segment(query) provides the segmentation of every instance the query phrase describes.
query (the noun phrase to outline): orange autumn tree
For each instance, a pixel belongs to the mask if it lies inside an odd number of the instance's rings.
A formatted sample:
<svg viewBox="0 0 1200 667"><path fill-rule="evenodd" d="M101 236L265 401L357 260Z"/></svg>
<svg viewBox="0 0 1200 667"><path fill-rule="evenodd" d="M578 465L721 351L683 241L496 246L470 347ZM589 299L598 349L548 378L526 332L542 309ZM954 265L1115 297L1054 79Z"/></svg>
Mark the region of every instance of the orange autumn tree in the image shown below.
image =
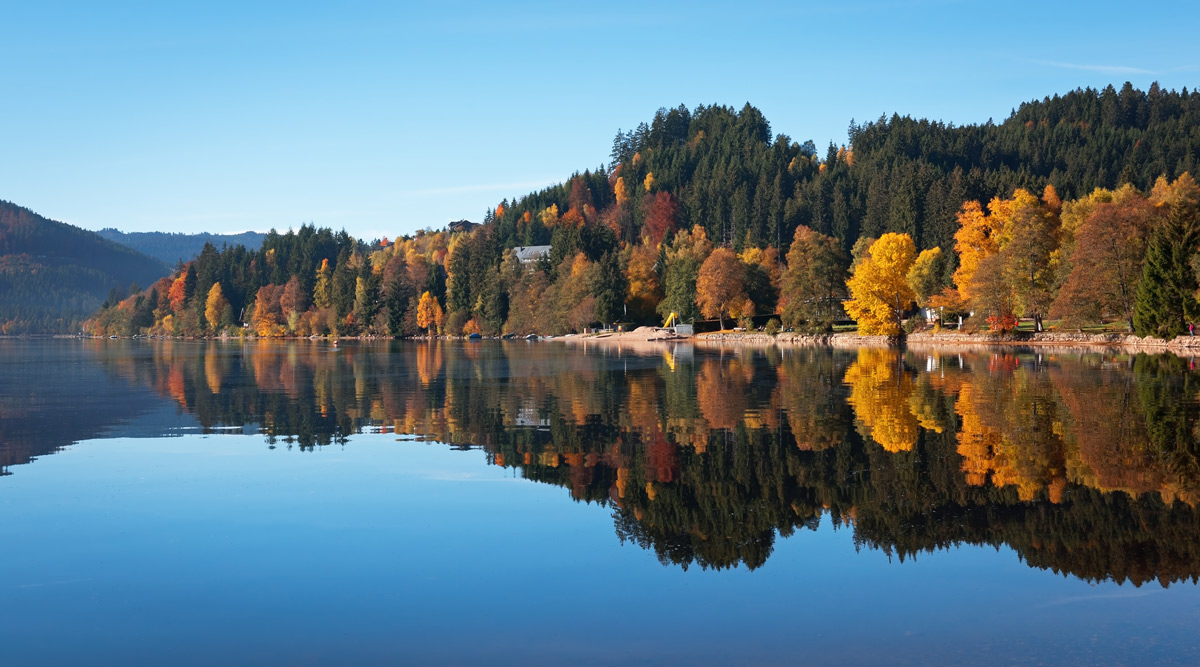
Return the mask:
<svg viewBox="0 0 1200 667"><path fill-rule="evenodd" d="M1062 204L1052 186L1046 186L1041 199L1023 188L1017 188L1010 199L994 198L989 202L986 215L977 201L965 202L958 215L959 229L955 235L959 266L954 275L959 296L978 310L990 310L981 302L987 300L992 307L998 298L1005 299L1011 308L1033 316L1036 330L1041 330L1042 319L1052 303L1058 270L1061 229L1059 214ZM992 320L1015 320L1011 312L992 313ZM998 286L997 275L1008 294L1002 297L992 292ZM977 276L986 263L988 276Z"/></svg>
<svg viewBox="0 0 1200 667"><path fill-rule="evenodd" d="M982 260L999 252L1000 246L1000 237L1006 217L997 215L999 209L992 209L1000 201L997 197L989 208L993 215L986 215L978 201L967 201L957 215L959 229L955 234L955 250L959 258L959 265L954 274L954 280L962 299L969 300L973 297L972 282Z"/></svg>
<svg viewBox="0 0 1200 667"><path fill-rule="evenodd" d="M429 291L425 291L421 296L418 303L417 312L417 321L418 327L429 330L429 335L434 335L433 327L441 325L443 318L443 311L436 297L433 297Z"/></svg>
<svg viewBox="0 0 1200 667"><path fill-rule="evenodd" d="M178 313L182 310L186 297L186 273L181 271L178 276L172 283L168 292L168 297L171 310Z"/></svg>
<svg viewBox="0 0 1200 667"><path fill-rule="evenodd" d="M1133 197L1142 198L1142 194L1131 184L1126 183L1116 190L1097 188L1087 195L1075 200L1062 203L1060 210L1060 247L1061 257L1058 267L1059 281L1065 283L1073 269L1073 256L1077 236L1084 223L1101 203L1122 203Z"/></svg>
<svg viewBox="0 0 1200 667"><path fill-rule="evenodd" d="M701 265L696 279L696 303L704 317L719 318L722 331L724 327L724 318L726 314L735 318L753 314L753 305L746 293L745 279L746 275L745 267L735 253L730 248L716 248Z"/></svg>
<svg viewBox="0 0 1200 667"><path fill-rule="evenodd" d="M284 332L281 325L282 315L279 303L279 298L284 286L274 285L264 285L258 289L253 304L251 321L257 335L263 337L280 335Z"/></svg>
<svg viewBox="0 0 1200 667"><path fill-rule="evenodd" d="M658 250L649 244L642 244L630 248L626 266L627 290L626 301L629 317L636 321L646 321L654 318L656 305L663 299L663 289L655 267L658 261Z"/></svg>

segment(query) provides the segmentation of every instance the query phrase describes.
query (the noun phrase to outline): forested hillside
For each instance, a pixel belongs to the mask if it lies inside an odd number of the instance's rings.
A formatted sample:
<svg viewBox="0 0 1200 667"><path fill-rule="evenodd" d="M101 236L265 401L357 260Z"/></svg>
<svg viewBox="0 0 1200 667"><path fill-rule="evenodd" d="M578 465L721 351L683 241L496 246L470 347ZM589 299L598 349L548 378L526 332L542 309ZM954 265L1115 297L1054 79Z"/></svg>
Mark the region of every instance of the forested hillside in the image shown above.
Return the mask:
<svg viewBox="0 0 1200 667"><path fill-rule="evenodd" d="M199 255L206 243L211 243L216 247L240 245L250 248L259 248L266 236L262 233L248 231L236 234L223 234L201 233L190 234L162 232L123 232L113 228L105 228L96 233L109 240L131 248L161 261L170 267L174 267L181 262L189 261Z"/></svg>
<svg viewBox="0 0 1200 667"><path fill-rule="evenodd" d="M1138 90L1127 84L1121 89L1086 89L1023 104L1003 122L958 127L899 115L849 127L849 145L817 148L773 132L767 119L749 103L740 110L722 106L664 109L634 130L616 133L609 164L488 210L483 228L467 233L425 233L373 248L345 239L335 254L287 256L239 251L202 256L189 271L220 262L231 276L220 294L201 293L185 272L142 298L158 310L130 325L131 302L96 320L98 332L161 326L169 314L171 331L200 335L245 322L262 335L311 333L412 335L421 331L556 334L614 322L649 323L674 311L685 321L778 315L782 325L822 330L849 313L866 333L896 333L915 305L938 308L946 315L977 311L991 329L1010 329L1019 317L1059 317L1072 323L1122 321L1144 333L1173 334L1200 314L1193 263L1200 237L1200 192L1190 174L1200 153L1200 95L1188 91ZM541 260L521 261L513 248L549 246ZM219 315L228 302L232 316Z"/></svg>
<svg viewBox="0 0 1200 667"><path fill-rule="evenodd" d="M578 192L572 201L573 181L506 203L496 222L503 243L513 245L549 244L554 232L541 213L554 204L560 213L590 205L622 238L633 239L650 223L652 235L660 234L648 195L669 194L675 228L704 227L709 239L739 248L750 245L783 247L800 224L839 239L848 252L859 237L877 237L886 232L909 233L920 248L951 247L956 229L955 215L964 201L1010 196L1016 187L1039 191L1051 183L1065 200L1127 183L1146 191L1160 175L1171 179L1194 170L1200 150L1200 93L1134 89L1128 82L1122 89L1079 90L1020 105L1005 122L960 126L896 115L861 124L850 123L848 147L831 145L820 155L810 140L800 144L783 134L772 136L770 124L756 108L746 105L740 112L722 106L659 110L652 122L615 137L609 171L584 175L591 201ZM603 186L607 180L621 181L620 195ZM612 208L619 198L630 206Z"/></svg>
<svg viewBox="0 0 1200 667"><path fill-rule="evenodd" d="M127 295L131 285L146 286L167 273L168 269L163 263L100 237L94 233L48 219L10 202L0 201L0 333L61 332L77 331L80 321L101 306L107 297Z"/></svg>

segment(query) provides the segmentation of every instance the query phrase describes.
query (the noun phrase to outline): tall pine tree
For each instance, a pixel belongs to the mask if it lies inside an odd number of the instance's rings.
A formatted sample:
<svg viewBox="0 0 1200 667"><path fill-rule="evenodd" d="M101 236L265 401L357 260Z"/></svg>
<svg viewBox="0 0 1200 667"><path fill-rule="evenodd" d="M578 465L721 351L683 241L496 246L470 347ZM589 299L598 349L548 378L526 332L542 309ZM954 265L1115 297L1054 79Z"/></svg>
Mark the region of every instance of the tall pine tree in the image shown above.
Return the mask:
<svg viewBox="0 0 1200 667"><path fill-rule="evenodd" d="M1138 286L1134 316L1135 333L1169 339L1180 335L1187 330L1188 323L1200 317L1200 305L1195 296L1198 287L1196 275L1191 263L1200 245L1200 222L1195 204L1187 203L1173 206L1166 222L1155 230L1150 240L1141 279Z"/></svg>

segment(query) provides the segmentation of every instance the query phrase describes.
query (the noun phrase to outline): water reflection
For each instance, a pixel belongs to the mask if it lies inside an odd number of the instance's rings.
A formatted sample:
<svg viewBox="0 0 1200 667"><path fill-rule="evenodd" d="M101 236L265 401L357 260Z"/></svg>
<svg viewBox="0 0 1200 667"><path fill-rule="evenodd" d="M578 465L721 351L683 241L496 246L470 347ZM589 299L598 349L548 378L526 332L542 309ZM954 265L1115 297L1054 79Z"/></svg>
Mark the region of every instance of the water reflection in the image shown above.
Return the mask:
<svg viewBox="0 0 1200 667"><path fill-rule="evenodd" d="M1186 361L1170 356L1100 354L796 349L594 348L542 343L391 343L333 346L323 342L243 344L91 341L3 347L6 382L19 383L36 397L75 388L119 397L92 411L73 405L54 421L10 385L0 390L0 446L7 467L55 449L32 444L87 437L79 431L129 417L107 405L147 400L138 391L168 399L209 431L255 423L272 444L309 448L336 443L363 429L484 449L490 463L512 469L527 479L566 487L574 499L611 506L619 539L653 550L664 563L702 567L761 566L769 557L776 538L817 526L823 517L852 529L859 544L903 557L963 543L1011 546L1031 565L1094 580L1168 583L1200 576L1200 401L1200 378ZM51 422L75 424L70 432L55 433ZM40 364L17 363L36 349Z"/></svg>

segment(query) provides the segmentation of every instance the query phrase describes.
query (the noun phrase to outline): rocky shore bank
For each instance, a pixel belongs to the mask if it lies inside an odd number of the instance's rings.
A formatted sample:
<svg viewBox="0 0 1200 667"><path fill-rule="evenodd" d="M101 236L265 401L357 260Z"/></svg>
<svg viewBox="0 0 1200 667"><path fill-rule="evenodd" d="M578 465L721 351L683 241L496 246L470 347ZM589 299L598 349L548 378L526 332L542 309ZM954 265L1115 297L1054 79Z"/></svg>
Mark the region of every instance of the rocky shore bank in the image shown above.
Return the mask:
<svg viewBox="0 0 1200 667"><path fill-rule="evenodd" d="M967 346L1028 346L1062 348L1115 348L1151 352L1172 352L1189 355L1200 355L1200 337L1184 336L1169 340L1116 333L1098 334L1063 332L1022 333L998 336L989 334L972 334L945 331L915 333L906 337L868 336L849 333L815 334L785 333L773 335L762 333L734 333L728 332L697 334L692 340L703 343L724 344L820 346L844 349L865 347L907 346L917 348L935 348Z"/></svg>

